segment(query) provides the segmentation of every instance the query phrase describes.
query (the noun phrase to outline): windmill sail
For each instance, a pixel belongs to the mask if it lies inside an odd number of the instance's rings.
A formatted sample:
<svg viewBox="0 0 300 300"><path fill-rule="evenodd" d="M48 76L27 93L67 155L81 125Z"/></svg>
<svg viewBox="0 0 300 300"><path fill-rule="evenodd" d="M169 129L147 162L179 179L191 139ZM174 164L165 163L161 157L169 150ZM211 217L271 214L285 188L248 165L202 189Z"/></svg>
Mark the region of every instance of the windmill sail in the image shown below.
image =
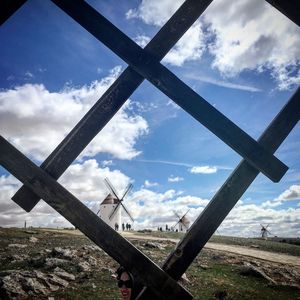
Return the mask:
<svg viewBox="0 0 300 300"><path fill-rule="evenodd" d="M105 178L105 182L108 188L112 193L115 197L117 201L117 204L112 211L109 216L110 221L116 213L120 207L122 207L133 223L134 221L134 220L132 216L122 202L131 189L132 189L133 186L130 182L126 188L121 199L119 197L111 182L110 182L108 178Z"/></svg>

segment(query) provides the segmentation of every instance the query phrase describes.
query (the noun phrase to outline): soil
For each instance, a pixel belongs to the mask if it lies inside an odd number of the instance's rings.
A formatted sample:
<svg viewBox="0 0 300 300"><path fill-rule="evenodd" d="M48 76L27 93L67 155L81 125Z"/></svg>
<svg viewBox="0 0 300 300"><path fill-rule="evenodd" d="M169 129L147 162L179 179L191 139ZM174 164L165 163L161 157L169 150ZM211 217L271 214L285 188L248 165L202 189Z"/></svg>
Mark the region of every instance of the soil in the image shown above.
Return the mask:
<svg viewBox="0 0 300 300"><path fill-rule="evenodd" d="M254 249L247 247L238 246L215 243L208 242L204 248L209 249L223 251L227 252L260 259L272 262L292 265L300 269L300 257L289 255L284 254L276 253ZM162 240L160 241L166 240L178 243L179 239L160 238L156 237L146 236L140 235L136 235L130 232L124 232L123 234L126 238L130 239L153 240L157 241Z"/></svg>

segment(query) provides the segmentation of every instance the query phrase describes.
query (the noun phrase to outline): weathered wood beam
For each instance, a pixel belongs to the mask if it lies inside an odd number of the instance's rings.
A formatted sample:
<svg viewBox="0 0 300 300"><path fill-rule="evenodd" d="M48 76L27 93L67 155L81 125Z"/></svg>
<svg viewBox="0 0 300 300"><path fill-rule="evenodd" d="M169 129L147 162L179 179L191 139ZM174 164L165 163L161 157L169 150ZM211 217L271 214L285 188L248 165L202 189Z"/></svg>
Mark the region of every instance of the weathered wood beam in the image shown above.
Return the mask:
<svg viewBox="0 0 300 300"><path fill-rule="evenodd" d="M242 160L237 167L226 181L188 231L184 238L180 242L172 254L168 258L163 266L164 270L175 279L179 279L197 255L217 229L225 218L259 173L259 171L251 166L246 160ZM292 97L271 123L259 139L258 142L272 153L276 151L298 122L300 118L300 89L299 87Z"/></svg>
<svg viewBox="0 0 300 300"><path fill-rule="evenodd" d="M69 0L51 0L83 27L105 45L132 67L138 73L145 78L211 131L248 161L252 165L268 177L273 181L278 182L287 171L287 166L266 150L251 137L206 101L159 62L151 54L144 50L122 32L87 3L81 0L67 1Z"/></svg>
<svg viewBox="0 0 300 300"><path fill-rule="evenodd" d="M114 115L142 82L145 79L137 73L129 66L119 77L65 138L42 164L41 167L54 178L58 179L69 166L78 156L82 151L107 123ZM160 30L148 44L144 50L160 61L176 43L180 38L197 19L213 0L187 0ZM25 186L22 186L18 192L12 198L18 205L28 212L37 204L40 198Z"/></svg>
<svg viewBox="0 0 300 300"><path fill-rule="evenodd" d="M129 270L139 275L139 279L143 285L150 286L152 291L158 299L192 299L191 294L163 271L154 263L128 241L116 232L56 181L42 169L38 167L0 135L0 164L13 175L31 189L71 223L114 259Z"/></svg>
<svg viewBox="0 0 300 300"><path fill-rule="evenodd" d="M277 9L291 20L296 24L299 26L300 26L300 1L298 0L265 0Z"/></svg>
<svg viewBox="0 0 300 300"><path fill-rule="evenodd" d="M1 0L0 3L0 26L16 12L27 0Z"/></svg>
<svg viewBox="0 0 300 300"><path fill-rule="evenodd" d="M177 245L174 251L168 257L164 263L162 268L172 277L177 281L187 269L217 229L240 198L260 172L250 165L246 160L242 160L200 215L183 238ZM300 118L300 87L298 89L285 106L278 114L258 140L258 142L271 152L274 153L296 125ZM141 291L140 299L146 300L151 298L148 293L147 288Z"/></svg>

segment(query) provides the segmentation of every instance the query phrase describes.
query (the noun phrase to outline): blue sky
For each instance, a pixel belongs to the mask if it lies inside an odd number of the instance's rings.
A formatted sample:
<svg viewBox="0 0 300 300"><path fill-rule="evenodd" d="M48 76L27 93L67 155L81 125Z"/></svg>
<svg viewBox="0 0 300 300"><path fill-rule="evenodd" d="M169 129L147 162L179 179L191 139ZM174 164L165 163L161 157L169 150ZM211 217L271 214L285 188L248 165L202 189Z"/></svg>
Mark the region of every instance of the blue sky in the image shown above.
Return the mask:
<svg viewBox="0 0 300 300"><path fill-rule="evenodd" d="M240 161L241 157L149 83L145 80L115 116L69 168L59 181L96 213L100 203L107 193L103 180L107 176L120 193L130 181L135 187L125 200L125 204L136 219L135 228L154 228L177 223L173 210L182 215L189 207L188 219L194 221ZM39 165L118 77L127 66L124 62L50 2L33 0L27 3L0 27L1 46L0 51L0 118L1 134ZM291 96L300 83L300 29L263 0L239 0L234 7L229 0L216 0L162 61L164 65L251 136L257 139ZM259 175L217 231L222 234L246 236L259 235L261 224L270 224L270 230L273 234L283 236L300 236L300 201L299 123L276 153L277 157L289 166L289 170L279 183L273 183L263 175ZM118 1L87 1L143 48L183 1ZM67 222L42 201L28 215L10 199L21 184L2 168L0 172L0 226L23 226L25 220L31 226L69 226Z"/></svg>

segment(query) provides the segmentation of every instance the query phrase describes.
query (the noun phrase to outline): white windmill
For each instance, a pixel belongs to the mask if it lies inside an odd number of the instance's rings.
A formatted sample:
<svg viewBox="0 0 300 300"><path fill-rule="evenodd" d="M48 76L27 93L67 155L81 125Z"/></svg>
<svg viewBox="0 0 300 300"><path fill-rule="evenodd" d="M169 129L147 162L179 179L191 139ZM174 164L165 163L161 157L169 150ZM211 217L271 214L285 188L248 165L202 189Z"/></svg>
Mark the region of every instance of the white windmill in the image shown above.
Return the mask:
<svg viewBox="0 0 300 300"><path fill-rule="evenodd" d="M179 232L187 232L189 228L190 222L187 218L186 216L189 211L189 210L181 217L180 216L177 212L173 211L176 216L177 218L178 216L178 221L173 228L176 228L177 224L178 226Z"/></svg>
<svg viewBox="0 0 300 300"><path fill-rule="evenodd" d="M100 209L98 210L97 215L99 214L100 218L104 221L110 226L116 230L121 229L122 221L121 207L123 208L125 212L134 223L134 220L131 215L122 202L131 189L133 187L131 183L127 186L123 195L121 199L116 192L116 191L108 179L106 177L104 181L110 191L110 192L106 198L104 199L100 205Z"/></svg>
<svg viewBox="0 0 300 300"><path fill-rule="evenodd" d="M271 235L271 233L268 229L268 228L270 224L269 224L266 226L265 226L261 224L260 223L261 227L261 236L263 239L267 239L268 235Z"/></svg>

